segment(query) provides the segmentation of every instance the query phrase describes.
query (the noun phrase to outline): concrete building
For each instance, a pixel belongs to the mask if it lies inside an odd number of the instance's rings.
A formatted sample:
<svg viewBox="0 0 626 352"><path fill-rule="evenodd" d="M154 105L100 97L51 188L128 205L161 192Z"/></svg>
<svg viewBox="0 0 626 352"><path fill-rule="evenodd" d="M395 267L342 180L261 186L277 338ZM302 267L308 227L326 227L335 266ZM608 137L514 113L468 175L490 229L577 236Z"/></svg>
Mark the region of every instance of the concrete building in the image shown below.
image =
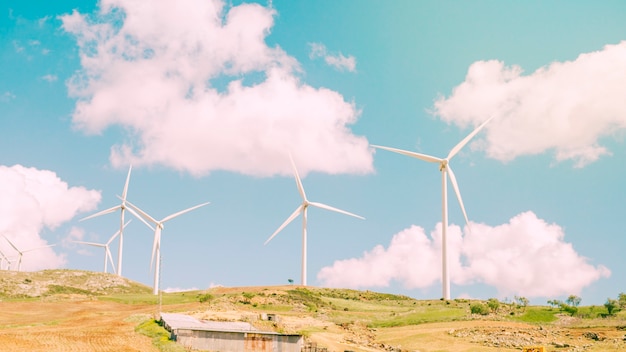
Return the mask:
<svg viewBox="0 0 626 352"><path fill-rule="evenodd" d="M300 352L303 345L303 336L294 334L281 334L274 332L261 331L255 328L251 324L244 322L229 322L201 321L188 315L167 313L161 313L161 319L164 326L171 334L171 338L184 346L203 351L244 352Z"/></svg>

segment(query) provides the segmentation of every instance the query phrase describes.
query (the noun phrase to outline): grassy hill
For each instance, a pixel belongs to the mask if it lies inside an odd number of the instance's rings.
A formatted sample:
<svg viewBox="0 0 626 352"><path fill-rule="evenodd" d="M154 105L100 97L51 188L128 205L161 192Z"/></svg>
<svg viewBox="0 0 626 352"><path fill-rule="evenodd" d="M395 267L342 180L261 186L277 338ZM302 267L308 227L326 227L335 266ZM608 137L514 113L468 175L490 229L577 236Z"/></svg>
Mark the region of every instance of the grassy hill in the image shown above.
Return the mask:
<svg viewBox="0 0 626 352"><path fill-rule="evenodd" d="M449 300L417 300L404 296L365 291L295 286L247 287L220 287L204 290L162 294L161 298L153 296L150 288L132 281L109 274L70 270L48 270L33 273L0 272L0 302L4 311L11 311L15 306L15 315L0 316L10 330L12 342L20 329L19 324L11 324L9 320L21 318L25 303L32 310L50 310L49 301L60 311L76 310L76 301L89 300L96 321L102 317L111 317L111 329L118 324L133 324L140 332L154 337L155 346L162 350L175 351L175 347L164 341L167 335L149 316L157 316L160 311L185 313L201 319L228 321L247 321L261 329L305 335L307 341L334 351L517 351L526 346L545 346L547 351L615 351L626 350L626 311L607 317L605 307L579 307L578 313L572 316L558 309L545 306L523 307L513 303L491 302L461 299ZM32 325L49 327L64 324L57 316L47 319L42 313ZM24 330L24 338L40 339L32 326ZM59 326L59 332L54 333L55 338L68 331L67 326ZM260 318L268 314L275 314L278 319L269 321ZM71 325L73 315L67 315L66 324ZM136 341L130 339L127 343L137 345ZM0 344L3 331L0 325Z"/></svg>
<svg viewBox="0 0 626 352"><path fill-rule="evenodd" d="M112 274L73 270L43 270L45 271L31 272L0 271L0 298L10 299L23 298L46 297L68 294L92 296L119 294L147 294L152 291L149 287Z"/></svg>

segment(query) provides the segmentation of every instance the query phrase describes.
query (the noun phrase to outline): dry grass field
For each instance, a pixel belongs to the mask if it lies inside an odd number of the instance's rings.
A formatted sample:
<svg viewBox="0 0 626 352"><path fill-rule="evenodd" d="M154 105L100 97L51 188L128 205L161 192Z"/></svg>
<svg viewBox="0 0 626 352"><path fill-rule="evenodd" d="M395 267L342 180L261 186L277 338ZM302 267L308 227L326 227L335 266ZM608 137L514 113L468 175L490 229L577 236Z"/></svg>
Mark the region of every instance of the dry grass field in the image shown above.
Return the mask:
<svg viewBox="0 0 626 352"><path fill-rule="evenodd" d="M418 351L422 352L465 351L521 351L524 346L543 346L549 351L626 351L626 315L600 319L587 313L585 318L573 317L547 307L517 307L503 304L496 313L477 315L470 313L470 300L418 301L407 297L361 291L291 286L219 288L203 291L163 294L160 306L149 288L112 275L66 270L56 270L32 273L0 272L0 344L2 351L186 351L181 347L166 340L156 324L147 330L141 327L158 315L159 307L165 312L183 312L200 318L227 321L247 321L263 329L304 335L307 341L332 351ZM258 319L261 313L275 313L280 319L272 322ZM150 334L161 333L161 337Z"/></svg>

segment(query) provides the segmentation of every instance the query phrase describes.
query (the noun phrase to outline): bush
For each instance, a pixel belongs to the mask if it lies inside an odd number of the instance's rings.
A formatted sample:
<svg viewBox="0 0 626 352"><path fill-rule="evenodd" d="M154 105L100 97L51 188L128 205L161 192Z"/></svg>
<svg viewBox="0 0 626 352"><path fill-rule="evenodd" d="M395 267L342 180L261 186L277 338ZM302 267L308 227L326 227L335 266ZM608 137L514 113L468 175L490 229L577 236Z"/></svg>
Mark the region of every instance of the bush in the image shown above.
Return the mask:
<svg viewBox="0 0 626 352"><path fill-rule="evenodd" d="M198 300L201 304L202 303L208 302L214 299L214 296L208 293L206 293L204 294L198 295Z"/></svg>
<svg viewBox="0 0 626 352"><path fill-rule="evenodd" d="M485 304L481 303L475 303L470 306L470 310L472 314L488 315L490 311L489 310L489 309Z"/></svg>
<svg viewBox="0 0 626 352"><path fill-rule="evenodd" d="M496 313L500 305L500 302L495 298L491 298L487 301L487 305L491 310L492 312Z"/></svg>
<svg viewBox="0 0 626 352"><path fill-rule="evenodd" d="M572 316L573 316L578 312L578 308L575 306L571 306L567 304L563 303L562 303L560 308L564 311Z"/></svg>

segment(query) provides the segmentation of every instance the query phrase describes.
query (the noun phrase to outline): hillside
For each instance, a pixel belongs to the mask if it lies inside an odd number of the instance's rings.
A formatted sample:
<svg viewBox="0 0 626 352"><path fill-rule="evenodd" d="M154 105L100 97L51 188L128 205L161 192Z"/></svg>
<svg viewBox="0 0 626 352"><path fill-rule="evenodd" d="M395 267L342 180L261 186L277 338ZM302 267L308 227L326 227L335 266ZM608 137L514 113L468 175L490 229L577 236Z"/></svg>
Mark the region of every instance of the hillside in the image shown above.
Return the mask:
<svg viewBox="0 0 626 352"><path fill-rule="evenodd" d="M0 271L0 297L12 298L29 297L44 297L65 294L72 294L92 296L116 294L147 293L151 292L150 288L128 279L111 274L76 270L62 270L48 270L32 272Z"/></svg>
<svg viewBox="0 0 626 352"><path fill-rule="evenodd" d="M305 335L307 341L332 351L518 351L527 346L545 346L548 351L626 351L626 315L622 313L608 318L600 318L603 307L580 307L580 316L569 316L553 307L521 307L514 304L501 303L493 313L471 314L471 306L485 302L462 300L415 300L409 297L365 291L294 286L252 287L220 287L207 290L163 294L160 300L151 294L148 287L114 275L70 270L48 270L32 273L0 272L0 343L4 351L58 351L73 350L108 351L131 350L137 351L184 350L164 341L158 325L149 323L160 311L185 313L201 319L228 321L247 321L261 329ZM260 318L267 314L275 314L278 320L268 321Z"/></svg>

